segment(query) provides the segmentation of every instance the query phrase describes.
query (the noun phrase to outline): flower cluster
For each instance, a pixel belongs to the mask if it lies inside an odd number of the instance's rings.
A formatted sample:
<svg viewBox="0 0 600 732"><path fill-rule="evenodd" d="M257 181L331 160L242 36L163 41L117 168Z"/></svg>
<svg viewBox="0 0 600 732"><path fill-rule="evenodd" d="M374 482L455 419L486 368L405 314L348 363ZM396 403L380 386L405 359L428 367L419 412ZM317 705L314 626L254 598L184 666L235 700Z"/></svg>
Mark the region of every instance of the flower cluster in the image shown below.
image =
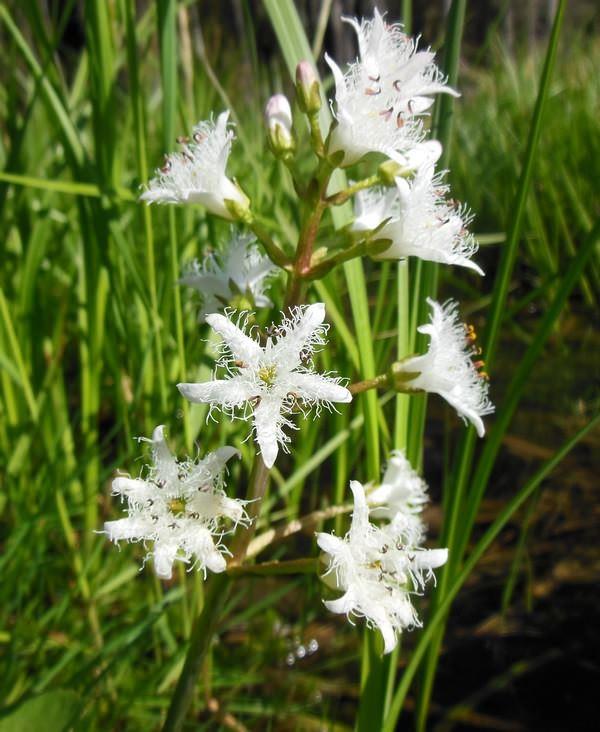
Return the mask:
<svg viewBox="0 0 600 732"><path fill-rule="evenodd" d="M295 415L352 401L352 394L385 383L403 392L424 391L439 394L484 436L483 416L493 412L474 329L461 324L456 303L430 300L431 320L417 329L430 338L428 350L395 363L385 375L347 387L345 380L331 372L317 373L313 361L315 350L327 344L324 303L304 304L310 283L353 257L366 253L376 260L418 259L464 267L484 275L472 258L478 247L468 228L473 216L451 198L444 171L436 169L443 153L440 142L427 138L426 117L437 93L459 96L435 64L433 53L406 35L400 24L388 24L376 9L371 20L344 18L357 35L359 56L344 69L326 55L336 88L331 104L334 119L328 131L320 128L321 89L312 64L305 60L297 66L297 108L306 118L312 149L318 162L309 181L302 180L306 167L295 159L302 147L289 100L279 93L270 98L265 110L267 147L290 171L294 189L301 201L298 244L293 255L267 228L272 216L261 216L238 184L226 175L234 134L227 111L196 125L190 138L180 139L181 151L169 155L140 198L148 203L201 204L211 213L244 226L253 233L233 232L224 251L194 262L179 281L198 290L203 303L199 317L222 339L212 380L177 384L182 397L234 418L249 421L259 449L256 475L273 467L281 449L288 452ZM380 485L350 483L355 502L351 525L344 538L320 532L316 539L327 560L323 579L342 595L325 603L332 612L361 617L381 631L386 653L392 651L402 630L421 625L412 601L448 558L447 549L424 549L425 529L420 516L427 499L427 487L402 452L393 452ZM200 460L177 461L167 446L160 426L152 437L153 465L142 478L117 477L112 492L127 501L128 517L105 523L105 532L115 543L124 539L152 544L151 554L158 577L169 578L176 561L221 573L226 569L224 534L251 523L243 501L225 496L222 475L227 461L238 451L226 446ZM286 309L279 324L260 329L266 318L253 310L274 306L266 293L267 281L277 265L287 274ZM374 175L332 192L335 168L347 168L372 153L386 158ZM326 210L354 197L355 220L341 231L319 231Z"/></svg>
<svg viewBox="0 0 600 732"><path fill-rule="evenodd" d="M420 547L424 537L424 528L418 515L426 500L426 485L416 475L402 454L394 454L384 478L384 482L367 497L363 485L356 480L349 483L355 500L350 529L343 539L329 533L318 533L317 543L326 556L327 566L322 579L334 589L343 592L340 598L324 602L331 612L365 618L368 625L377 627L383 635L385 654L393 651L401 631L421 625L411 599L412 595L421 593L434 570L446 563L448 554L446 549L427 550ZM371 522L369 513L383 515L389 521L379 526ZM369 510L369 504L374 500L383 504L378 512Z"/></svg>
<svg viewBox="0 0 600 732"><path fill-rule="evenodd" d="M264 346L255 338L247 334L247 319L241 316L236 326L228 317L218 314L207 315L206 321L224 341L224 352L219 364L225 371L226 378L200 383L181 383L178 387L183 396L193 402L207 403L234 416L240 407L242 418L252 417L254 431L265 465L269 468L273 466L281 445L285 450L290 440L283 427L295 428L288 415L297 410L305 411L314 406L318 409L322 406L331 407L334 402L351 402L351 394L340 382L340 378L314 372L311 367L312 355L315 348L324 344L327 327L324 323L325 309L321 302L308 306L297 306L277 327L273 326Z"/></svg>
<svg viewBox="0 0 600 732"><path fill-rule="evenodd" d="M343 165L352 164L369 152L380 152L402 164L406 163L406 154L421 142L424 132L419 118L433 103L432 94L447 93L458 96L457 92L447 86L446 81L433 61L434 55L430 50L417 50L417 42L405 35L400 24L388 25L376 9L373 19L360 21L350 18L342 18L352 26L357 34L360 58L351 64L345 74L331 58L325 56L335 79L335 111L336 124L331 135L331 151L343 151Z"/></svg>
<svg viewBox="0 0 600 732"><path fill-rule="evenodd" d="M358 36L359 58L350 64L345 74L328 58L336 86L335 101L332 105L336 119L330 134L329 152L344 151L343 164L351 164L369 152L380 152L401 166L396 176L383 187L368 187L357 192L355 200L355 218L350 228L355 234L375 237L385 245L372 253L374 259L399 259L414 257L433 262L462 266L483 275L483 270L471 260L477 249L475 238L468 230L472 217L467 208L449 197L449 187L444 181L445 171L436 172L436 165L442 153L442 146L436 140L426 140L421 118L433 103L433 95L440 93L458 94L447 85L429 50L417 50L417 42L407 37L399 24L387 24L377 9L372 20L346 19ZM449 402L465 420L474 424L480 437L486 432L481 417L495 411L488 397L487 375L482 370L481 351L474 346L475 331L459 322L456 303L439 304L429 299L433 312L430 324L422 325L418 331L431 336L428 353L410 358L395 366L396 384L407 390L421 390L439 394Z"/></svg>
<svg viewBox="0 0 600 732"><path fill-rule="evenodd" d="M120 496L127 501L128 517L104 523L104 531L113 542L122 540L152 542L153 547L148 556L152 556L157 577L170 580L174 562L179 561L197 566L202 571L222 572L227 568L224 556L227 552L221 540L226 531L224 519L234 526L248 524L244 501L227 497L223 489L223 474L227 461L240 453L232 447L223 447L201 459L179 462L171 453L165 439L163 426L157 426L152 437L152 464L144 478L117 477L112 482L112 494Z"/></svg>

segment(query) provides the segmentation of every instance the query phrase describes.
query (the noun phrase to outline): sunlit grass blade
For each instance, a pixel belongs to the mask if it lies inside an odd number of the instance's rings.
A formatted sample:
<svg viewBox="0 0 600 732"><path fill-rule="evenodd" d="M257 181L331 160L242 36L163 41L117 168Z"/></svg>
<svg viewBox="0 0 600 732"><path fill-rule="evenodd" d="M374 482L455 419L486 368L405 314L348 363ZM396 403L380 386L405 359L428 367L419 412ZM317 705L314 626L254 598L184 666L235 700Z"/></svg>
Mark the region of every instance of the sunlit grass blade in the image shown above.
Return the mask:
<svg viewBox="0 0 600 732"><path fill-rule="evenodd" d="M536 331L533 339L520 362L508 386L505 399L488 436L473 476L465 512L462 517L461 536L456 545L456 563L462 557L482 499L506 432L535 369L535 364L539 360L571 293L580 279L585 268L600 242L600 218L593 227L560 281L557 291Z"/></svg>
<svg viewBox="0 0 600 732"><path fill-rule="evenodd" d="M40 85L42 95L49 109L58 122L66 143L74 161L79 165L83 163L85 155L84 150L70 115L59 95L45 75L29 45L14 22L8 10L4 5L0 5L0 19L17 45L32 75Z"/></svg>

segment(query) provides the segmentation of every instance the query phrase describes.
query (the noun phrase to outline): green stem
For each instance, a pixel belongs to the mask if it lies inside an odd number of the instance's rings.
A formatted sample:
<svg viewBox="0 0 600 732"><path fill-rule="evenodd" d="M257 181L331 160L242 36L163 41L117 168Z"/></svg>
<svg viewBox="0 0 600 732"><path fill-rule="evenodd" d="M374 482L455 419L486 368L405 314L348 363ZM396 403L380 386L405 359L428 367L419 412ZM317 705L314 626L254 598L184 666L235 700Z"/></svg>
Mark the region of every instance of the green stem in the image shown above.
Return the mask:
<svg viewBox="0 0 600 732"><path fill-rule="evenodd" d="M307 279L320 279L330 272L334 267L354 259L378 254L388 249L391 243L389 239L373 239L365 238L319 263L304 274Z"/></svg>
<svg viewBox="0 0 600 732"><path fill-rule="evenodd" d="M237 534L232 550L233 555L228 572L212 575L208 581L203 609L195 621L185 662L173 696L162 732L180 732L187 713L193 701L197 680L202 669L203 663L211 641L222 615L223 609L231 588L230 574L234 574L245 557L248 545L256 532L256 518L259 512L262 498L267 488L269 472L260 456L256 454L250 478L247 496L249 503L248 514L252 522L248 529Z"/></svg>
<svg viewBox="0 0 600 732"><path fill-rule="evenodd" d="M374 388L388 388L390 384L390 379L388 374L382 374L384 375L379 375L371 379L367 379L350 385L347 388L353 395L361 393Z"/></svg>
<svg viewBox="0 0 600 732"><path fill-rule="evenodd" d="M182 728L187 713L193 700L196 686L206 655L211 643L231 588L231 582L229 576L225 573L212 575L207 584L204 607L197 619L194 626L185 662L174 693L163 728L163 732L179 732Z"/></svg>
<svg viewBox="0 0 600 732"><path fill-rule="evenodd" d="M255 534L257 526L257 519L268 484L269 471L260 455L256 455L254 461L252 472L250 478L249 489L247 497L249 501L247 515L252 522L246 531L238 533L232 549L233 557L230 563L230 566L240 565L246 557L247 549Z"/></svg>
<svg viewBox="0 0 600 732"><path fill-rule="evenodd" d="M325 153L325 148L320 123L320 116L319 111L307 114L309 120L311 139L312 146L314 151L318 157L322 158Z"/></svg>
<svg viewBox="0 0 600 732"><path fill-rule="evenodd" d="M257 238L262 245L267 255L275 265L287 270L290 268L291 262L290 258L280 249L260 223L252 216L245 222Z"/></svg>
<svg viewBox="0 0 600 732"><path fill-rule="evenodd" d="M315 242L323 215L328 205L326 193L333 169L327 161L321 161L316 176L309 187L313 189L306 199L306 208L308 214L304 222L299 236L293 270L289 279L285 302L285 307L290 307L300 302L304 297L305 284L303 281L312 273L311 264Z"/></svg>
<svg viewBox="0 0 600 732"><path fill-rule="evenodd" d="M173 283L173 302L175 318L175 326L178 361L178 375L183 382L187 376L184 341L184 336L182 310L180 290L177 285ZM169 243L171 274L171 281L175 283L179 274L179 263L176 227L175 212L172 207L169 211ZM191 450L193 439L190 420L189 403L184 399L182 412L186 447Z"/></svg>
<svg viewBox="0 0 600 732"><path fill-rule="evenodd" d="M326 199L327 203L331 205L341 205L347 201L356 193L381 183L381 180L379 174L374 174L349 186L343 190L329 196Z"/></svg>

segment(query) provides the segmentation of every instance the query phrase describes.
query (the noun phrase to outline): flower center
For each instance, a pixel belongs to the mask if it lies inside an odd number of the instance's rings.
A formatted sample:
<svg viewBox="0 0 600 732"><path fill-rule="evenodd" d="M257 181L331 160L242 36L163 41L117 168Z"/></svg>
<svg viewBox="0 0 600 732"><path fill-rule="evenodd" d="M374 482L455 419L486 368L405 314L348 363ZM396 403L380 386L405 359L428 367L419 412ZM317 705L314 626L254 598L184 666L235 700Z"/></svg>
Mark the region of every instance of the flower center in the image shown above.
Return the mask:
<svg viewBox="0 0 600 732"><path fill-rule="evenodd" d="M184 499L176 498L169 501L168 506L169 511L173 514L176 515L184 513L186 509L186 505Z"/></svg>
<svg viewBox="0 0 600 732"><path fill-rule="evenodd" d="M276 365L273 364L259 368L257 373L259 377L266 385L270 387L274 385L276 379L277 373L277 369Z"/></svg>

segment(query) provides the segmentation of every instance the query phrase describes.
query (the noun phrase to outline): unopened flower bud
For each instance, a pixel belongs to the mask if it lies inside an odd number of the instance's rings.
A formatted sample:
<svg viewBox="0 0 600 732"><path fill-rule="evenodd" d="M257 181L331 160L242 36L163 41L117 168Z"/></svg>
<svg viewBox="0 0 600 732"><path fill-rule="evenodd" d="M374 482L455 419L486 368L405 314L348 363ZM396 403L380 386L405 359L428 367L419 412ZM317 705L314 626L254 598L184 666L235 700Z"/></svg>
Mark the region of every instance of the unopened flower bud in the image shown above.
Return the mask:
<svg viewBox="0 0 600 732"><path fill-rule="evenodd" d="M296 68L296 88L298 105L302 112L306 114L312 114L318 112L321 107L321 99L319 83L313 65L307 60L300 61Z"/></svg>
<svg viewBox="0 0 600 732"><path fill-rule="evenodd" d="M292 153L295 148L295 142L292 129L293 122L291 108L287 98L281 94L276 94L269 99L265 108L265 122L267 127L269 143L274 153L277 157L283 157Z"/></svg>

